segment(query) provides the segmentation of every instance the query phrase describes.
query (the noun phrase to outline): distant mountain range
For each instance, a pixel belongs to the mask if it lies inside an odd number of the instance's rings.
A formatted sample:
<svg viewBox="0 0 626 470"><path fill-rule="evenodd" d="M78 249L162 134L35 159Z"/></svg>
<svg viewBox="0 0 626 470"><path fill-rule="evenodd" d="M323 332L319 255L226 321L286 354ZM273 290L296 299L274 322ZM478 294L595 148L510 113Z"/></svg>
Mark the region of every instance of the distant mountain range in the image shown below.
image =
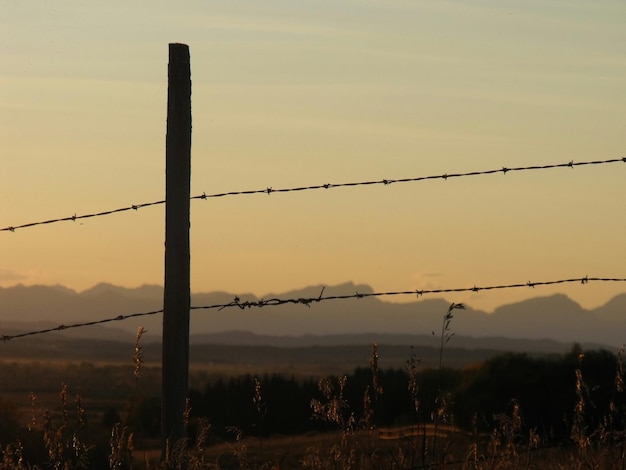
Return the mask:
<svg viewBox="0 0 626 470"><path fill-rule="evenodd" d="M313 338L363 334L392 335L424 336L440 330L443 316L451 304L443 299L429 299L400 304L387 302L378 297L366 297L359 299L325 301L310 305L287 305L263 308L194 310L191 316L192 341L207 342L210 337L223 339L229 336L215 333L236 332L236 341L244 341L247 332L249 341L258 342L258 335L270 335L274 342L276 337L298 337L298 344ZM563 294L535 298L499 307L492 313L472 309L456 310L450 327L458 336L480 338L510 338L603 344L615 348L626 342L626 293L617 296L599 308L586 310ZM131 289L100 283L91 289L79 293L61 286L17 286L0 289L0 334L8 334L42 328L92 321L140 312L148 312L162 308L163 287L149 285ZM66 330L61 333L78 338L94 338L115 340L133 338L138 326L144 326L148 331L143 341L160 340L162 316L155 314L94 326ZM192 293L191 304L196 306L222 304L232 302L236 295L226 292ZM324 296L374 292L369 286L347 283L325 288ZM267 295L262 298L311 298L320 295L323 286L312 286L299 290ZM241 302L257 300L254 295L239 295Z"/></svg>

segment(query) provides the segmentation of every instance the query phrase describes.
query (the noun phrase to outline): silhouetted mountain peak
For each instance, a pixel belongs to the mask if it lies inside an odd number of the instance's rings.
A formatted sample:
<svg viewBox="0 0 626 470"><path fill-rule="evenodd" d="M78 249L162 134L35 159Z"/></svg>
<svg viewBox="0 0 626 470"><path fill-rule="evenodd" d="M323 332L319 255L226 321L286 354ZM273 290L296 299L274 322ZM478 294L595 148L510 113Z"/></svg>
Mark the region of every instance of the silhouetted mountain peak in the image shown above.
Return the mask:
<svg viewBox="0 0 626 470"><path fill-rule="evenodd" d="M48 293L52 293L68 295L75 295L76 291L66 287L58 284L52 285L43 285L37 284L29 286L19 283L14 286L5 288L0 287L0 291L10 292L14 293L18 295L27 294Z"/></svg>
<svg viewBox="0 0 626 470"><path fill-rule="evenodd" d="M616 296L600 307L596 309L596 311L599 317L610 321L620 323L626 326L626 293Z"/></svg>
<svg viewBox="0 0 626 470"><path fill-rule="evenodd" d="M158 297L163 295L163 287L156 285L149 285L145 284L135 288L127 288L108 283L102 282L80 293L82 296L101 296L112 295L130 297L148 298L153 297Z"/></svg>
<svg viewBox="0 0 626 470"><path fill-rule="evenodd" d="M585 311L578 303L574 301L564 294L553 294L555 295L537 297L510 304L506 304L493 310L495 315L509 315L516 314L520 311L525 311L531 313L540 312L544 313L548 311L552 313L577 312Z"/></svg>
<svg viewBox="0 0 626 470"><path fill-rule="evenodd" d="M97 284L92 287L81 292L82 295L89 296L98 295L117 294L123 291L127 291L128 289L121 287L108 283L103 282Z"/></svg>

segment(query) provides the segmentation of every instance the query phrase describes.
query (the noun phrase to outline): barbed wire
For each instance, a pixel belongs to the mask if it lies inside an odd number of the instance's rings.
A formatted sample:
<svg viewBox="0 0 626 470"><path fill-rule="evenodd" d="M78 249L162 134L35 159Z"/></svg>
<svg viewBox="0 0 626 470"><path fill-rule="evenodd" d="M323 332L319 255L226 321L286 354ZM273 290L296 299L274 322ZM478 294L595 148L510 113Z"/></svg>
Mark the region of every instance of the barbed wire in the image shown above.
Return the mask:
<svg viewBox="0 0 626 470"><path fill-rule="evenodd" d="M205 310L214 309L219 311L229 308L237 308L241 309L258 308L291 304L298 304L307 306L324 301L355 299L361 299L371 297L396 296L415 296L419 299L423 295L447 293L472 292L529 287L534 288L540 286L545 286L570 283L588 284L590 282L626 282L626 278L586 277L546 281L518 283L512 284L455 288L402 291L376 292L357 292L350 294L327 296L323 296L326 287L322 287L320 294L314 297L289 298L285 299L278 298L262 299L250 301L242 301L237 295L232 301L227 303L196 306L191 306L189 310ZM0 339L4 342L19 338L60 331L87 326L91 326L163 313L163 309L117 316L100 320L64 325L11 335L1 335Z"/></svg>
<svg viewBox="0 0 626 470"><path fill-rule="evenodd" d="M192 196L189 200L204 200L231 196L280 193L339 188L376 185L382 185L386 186L396 183L406 183L440 179L445 180L456 178L512 172L553 169L558 168L573 168L579 166L599 165L622 162L626 164L626 157L612 159L577 162L571 161L566 163L539 165L519 167L504 167L496 169L458 173L448 173L435 175L395 179L387 179L355 182L335 183L329 183L306 186L274 189L270 187L254 190L233 191L210 194L204 192L200 195ZM141 208L165 204L165 199L151 202L136 204L111 210L94 213L79 215L75 214L70 216L42 221L9 226L0 228L0 232L14 232L19 229L70 221L74 222L83 219L105 216L128 211L136 211Z"/></svg>
<svg viewBox="0 0 626 470"><path fill-rule="evenodd" d="M163 313L163 308L159 310L156 310L124 315L117 315L119 316L104 319L65 325L66 324L61 324L55 327L26 332L13 335L1 335L0 338L4 342L14 339L60 331L88 326L92 326L102 324L118 321L121 321L133 318L154 315Z"/></svg>
<svg viewBox="0 0 626 470"><path fill-rule="evenodd" d="M14 232L15 230L37 226L69 221L74 222L81 219L100 217L133 210L137 210L144 207L159 205L165 204L165 200L158 200L160 201L149 202L111 210L94 213L79 215L73 214L75 215L55 219L51 219L43 221L27 223L22 225L3 227L0 231L5 231Z"/></svg>

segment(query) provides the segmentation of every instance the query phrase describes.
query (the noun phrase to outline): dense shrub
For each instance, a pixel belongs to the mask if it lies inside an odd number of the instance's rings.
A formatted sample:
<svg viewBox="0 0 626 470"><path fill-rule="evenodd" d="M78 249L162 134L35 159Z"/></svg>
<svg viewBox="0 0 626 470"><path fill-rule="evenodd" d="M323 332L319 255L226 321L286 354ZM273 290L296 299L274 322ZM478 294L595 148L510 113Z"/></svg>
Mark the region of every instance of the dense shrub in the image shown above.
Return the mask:
<svg viewBox="0 0 626 470"><path fill-rule="evenodd" d="M570 436L572 424L571 418L577 401L576 369L580 369L583 380L581 393L587 405L584 409L584 419L591 430L597 428L609 411L610 401L614 400L613 406L623 406L623 397L616 395L614 383L616 375L617 359L615 355L605 350L591 351L582 354L577 346L566 356L534 357L527 354L503 354L486 361L481 367L466 371L462 384L457 391L455 414L459 425L469 428L475 425L482 431L494 428L494 418L510 409L513 400L519 405L524 426L528 429L535 429L543 436L561 439Z"/></svg>

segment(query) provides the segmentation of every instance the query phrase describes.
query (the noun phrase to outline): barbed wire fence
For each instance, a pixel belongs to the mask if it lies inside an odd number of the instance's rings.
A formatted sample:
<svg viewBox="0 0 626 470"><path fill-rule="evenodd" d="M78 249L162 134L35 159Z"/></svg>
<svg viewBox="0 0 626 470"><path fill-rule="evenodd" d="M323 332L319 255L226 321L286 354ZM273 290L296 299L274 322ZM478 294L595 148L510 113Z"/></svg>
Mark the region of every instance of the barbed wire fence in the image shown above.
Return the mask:
<svg viewBox="0 0 626 470"><path fill-rule="evenodd" d="M587 284L591 282L626 282L626 278L592 277L585 277L534 282L528 281L523 283L424 290L403 290L384 292L357 292L350 294L324 296L324 287L315 297L283 298L275 298L252 300L242 300L239 296L227 303L193 306L186 305L185 310L203 310L246 309L290 305L302 305L310 308L314 304L327 301L370 298L389 296L415 296L419 298L424 295L431 294L486 291L498 289L531 288L542 286L571 283ZM570 161L566 163L500 168L480 171L462 172L406 178L336 183L328 183L306 186L273 189L270 185L262 189L224 192L211 194L204 193L189 198L191 200L205 200L230 196L299 192L303 191L378 185L387 186L398 183L421 182L432 180L447 180L455 178L486 175L505 174L512 172L533 171L608 164L615 163L626 163L626 157L603 160L595 160L579 162ZM164 199L151 202L146 202L104 211L78 215L75 213L69 216L8 226L0 228L1 232L10 232L33 227L100 217L166 204ZM118 315L114 317L65 325L61 324L56 327L8 335L0 335L4 343L15 339L72 329L164 313L167 318L170 308L162 309ZM162 419L161 429L172 430L169 437L176 438L178 423L184 417L180 416L178 420L172 423ZM182 65L188 66L188 47L182 44L170 44L170 50L186 48L187 63ZM184 132L175 139L178 147L184 148ZM162 432L162 449L167 451L167 432ZM169 93L168 87L168 138L170 134ZM162 415L167 415L166 406L162 407ZM165 395L162 400L164 405L169 401ZM189 138L191 134L191 123L189 118ZM188 201L188 187L184 199ZM188 357L181 356L188 364ZM163 376L167 368L162 367ZM181 388L181 381L176 385ZM188 282L186 288L189 296ZM176 125L171 128L177 131ZM167 200L171 201L168 193Z"/></svg>
<svg viewBox="0 0 626 470"><path fill-rule="evenodd" d="M494 290L547 286L551 285L577 283L586 284L593 282L626 282L626 278L585 277L544 281L497 285L423 290L376 292L357 292L350 294L324 296L325 287L322 288L320 294L314 297L282 298L275 298L252 300L243 300L237 295L231 302L197 306L191 306L189 310L222 310L232 308L246 309L290 305L303 305L309 307L314 304L327 301L397 296L416 296L419 300L421 296L432 294L469 292L476 292ZM31 336L120 321L163 313L162 309L126 314L103 319L66 325L62 324L54 327L10 335L1 335L0 339L5 342L15 339Z"/></svg>
<svg viewBox="0 0 626 470"><path fill-rule="evenodd" d="M264 189L225 192L192 196L191 200L205 200L233 196L296 192L325 189L378 185L386 186L397 183L421 182L440 179L445 180L455 178L515 172L564 168L571 168L582 166L601 165L615 163L626 163L626 157L608 159L527 166L509 167L479 171L452 173L406 178L337 183L328 183L316 185L273 189L271 186ZM241 309L290 304L301 304L309 307L314 303L322 301L371 297L417 295L418 299L421 295L451 293L541 286L577 282L584 284L592 281L609 282L625 282L626 278L586 277L581 278L563 279L552 281L530 282L513 284L478 287L451 288L423 290L361 293L357 292L353 294L323 297L323 289L318 297L287 299L272 298L249 301L242 301L237 296L231 303L200 306L192 306L191 310L221 309L236 307ZM165 204L165 199L128 206L105 211L64 217L0 228L3 232L14 232L19 229L70 221L100 217L128 211L136 211L142 208ZM116 316L99 320L81 322L68 325L62 324L55 327L16 334L0 336L4 342L23 337L107 323L163 313L162 309Z"/></svg>
<svg viewBox="0 0 626 470"><path fill-rule="evenodd" d="M472 292L521 288L532 288L553 285L573 283L587 284L591 282L626 282L626 278L593 277L585 276L584 277L534 282L530 281L520 283L452 288L404 290L381 292L357 292L349 294L325 296L323 287L317 297L275 298L251 300L243 300L237 295L231 302L206 305L191 306L190 310L221 310L234 308L242 310L248 309L289 305L302 305L310 308L313 304L330 301L398 296L415 296L419 299L423 295L449 293ZM274 189L270 187L260 190L236 191L195 196L189 198L204 200L229 196L294 192L312 190L371 185L385 185L441 179L445 180L453 178L501 173L505 174L509 171L543 170L557 168L571 168L584 165L596 165L620 162L626 162L626 157L619 159L612 159L599 161L573 162L552 165L506 168L465 173L457 173L410 178L319 185ZM123 314L108 318L69 324L60 324L55 327L29 331L10 335L2 334L0 338L5 343L16 339L91 326L162 314L164 310L158 309L128 314ZM67 221L99 217L164 204L164 200L143 203L102 212L66 217L2 228L0 231L15 232L14 230ZM550 445L542 445L531 450L535 452L555 447ZM435 464L426 464L415 468L434 468ZM464 461L451 462L451 464L464 463ZM569 442L570 448L574 444Z"/></svg>
<svg viewBox="0 0 626 470"><path fill-rule="evenodd" d="M574 283L585 285L591 282L626 282L626 278L584 276L582 277L543 281L531 281L509 284L450 288L403 290L380 292L356 292L349 294L324 296L324 286L317 296L290 298L280 298L276 297L265 299L243 300L237 295L231 302L190 306L191 311L203 310L246 309L292 305L311 307L319 302L399 296L414 296L418 299L424 295L527 288ZM226 192L192 196L190 200L205 200L231 196L299 192L303 191L378 185L388 186L397 183L421 182L440 179L445 181L455 178L515 172L564 168L572 169L579 166L601 165L615 163L626 163L626 157L612 159L577 162L572 161L565 163L495 169L462 173L454 173L407 178L338 183L329 183L316 185L274 189L268 186L264 189ZM1 334L0 339L5 343L16 339L91 326L162 314L164 309L158 309L126 314L120 314L112 317L69 324L63 324L53 327L11 334ZM107 216L122 212L135 211L147 207L165 204L166 200L158 200L105 211L59 218L4 227L0 231L9 232L37 226ZM417 468L431 468L430 464L426 466Z"/></svg>
<svg viewBox="0 0 626 470"><path fill-rule="evenodd" d="M598 160L576 162L572 161L565 163L512 167L505 167L480 171L449 173L434 175L394 179L386 179L366 181L337 183L328 183L306 186L275 189L269 186L263 189L224 192L210 194L204 193L189 198L193 200L205 200L233 196L252 195L297 192L316 190L378 185L387 186L398 183L413 183L434 180L444 180L465 177L500 174L505 175L509 172L518 172L568 168L572 169L581 166L603 165L615 163L626 163L626 157ZM16 230L64 222L74 222L78 220L101 217L129 211L137 211L142 208L165 204L165 200L157 200L157 201L140 203L105 211L91 213L79 215L75 214L68 216L40 221L8 226L0 228L0 232L15 232Z"/></svg>

